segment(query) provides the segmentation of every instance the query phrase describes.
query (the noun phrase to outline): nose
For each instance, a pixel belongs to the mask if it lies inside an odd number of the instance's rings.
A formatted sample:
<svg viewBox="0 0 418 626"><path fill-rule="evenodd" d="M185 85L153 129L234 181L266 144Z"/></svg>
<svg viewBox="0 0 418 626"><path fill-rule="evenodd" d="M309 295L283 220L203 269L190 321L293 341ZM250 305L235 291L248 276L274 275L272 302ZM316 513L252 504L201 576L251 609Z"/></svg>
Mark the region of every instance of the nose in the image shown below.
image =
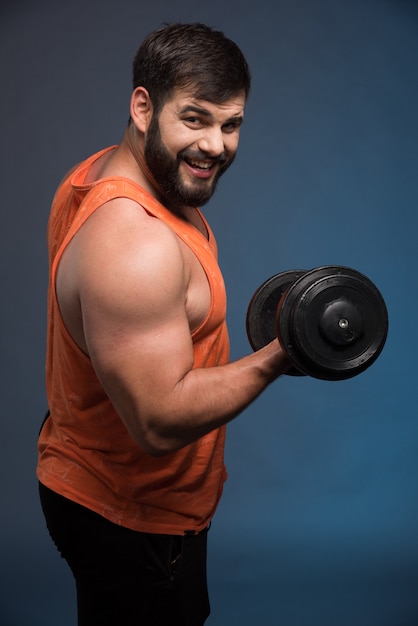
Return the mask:
<svg viewBox="0 0 418 626"><path fill-rule="evenodd" d="M223 134L221 128L213 127L209 128L206 128L203 135L198 142L198 146L201 151L213 157L217 157L224 153L224 141Z"/></svg>

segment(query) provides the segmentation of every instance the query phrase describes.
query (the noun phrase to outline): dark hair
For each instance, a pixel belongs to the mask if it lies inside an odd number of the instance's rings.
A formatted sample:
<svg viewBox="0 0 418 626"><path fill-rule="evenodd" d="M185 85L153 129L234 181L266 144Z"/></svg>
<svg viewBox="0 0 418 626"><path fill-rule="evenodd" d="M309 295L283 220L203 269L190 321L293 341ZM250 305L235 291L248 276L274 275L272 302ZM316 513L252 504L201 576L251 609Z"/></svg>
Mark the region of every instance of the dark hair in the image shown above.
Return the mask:
<svg viewBox="0 0 418 626"><path fill-rule="evenodd" d="M216 103L222 103L244 91L246 99L250 91L251 79L248 65L239 47L221 32L199 23L192 24L169 24L148 35L140 46L133 63L133 88L143 85L148 91L155 110L158 113L169 98L175 88L193 87L197 98Z"/></svg>

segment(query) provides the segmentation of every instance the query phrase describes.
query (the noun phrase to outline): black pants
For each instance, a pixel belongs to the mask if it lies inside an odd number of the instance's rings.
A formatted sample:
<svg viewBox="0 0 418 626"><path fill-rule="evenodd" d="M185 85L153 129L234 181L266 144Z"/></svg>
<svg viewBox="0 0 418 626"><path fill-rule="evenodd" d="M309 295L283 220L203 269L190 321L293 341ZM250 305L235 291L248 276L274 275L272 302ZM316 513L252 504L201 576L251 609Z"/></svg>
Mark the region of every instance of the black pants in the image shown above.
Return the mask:
<svg viewBox="0 0 418 626"><path fill-rule="evenodd" d="M206 558L207 530L195 535L176 536L141 533L113 524L101 516L59 495L40 484L40 497L49 532L61 555L68 563L76 581L78 616L78 626L202 626L210 613L206 575Z"/></svg>

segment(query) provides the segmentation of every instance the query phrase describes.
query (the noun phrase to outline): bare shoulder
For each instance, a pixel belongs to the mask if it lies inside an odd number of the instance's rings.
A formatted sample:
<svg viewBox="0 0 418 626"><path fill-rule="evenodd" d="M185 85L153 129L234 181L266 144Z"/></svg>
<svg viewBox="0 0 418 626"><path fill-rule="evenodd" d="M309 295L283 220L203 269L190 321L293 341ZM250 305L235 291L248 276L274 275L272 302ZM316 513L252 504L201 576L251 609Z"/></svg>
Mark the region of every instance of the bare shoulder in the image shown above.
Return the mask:
<svg viewBox="0 0 418 626"><path fill-rule="evenodd" d="M102 277L105 283L117 281L121 290L125 285L131 289L135 286L129 283L130 279L136 284L140 281L142 288L158 275L160 281L164 281L166 277L184 269L183 257L177 236L164 222L151 216L140 206L132 200L121 198L108 202L92 215L77 235L78 241L75 246L76 250L76 263L80 263L83 279L87 269L87 277L96 281ZM89 289L94 286L87 284ZM154 283L153 288L159 286Z"/></svg>
<svg viewBox="0 0 418 626"><path fill-rule="evenodd" d="M108 202L91 216L72 240L62 258L57 277L57 292L63 317L72 335L83 349L87 349L88 335L94 336L104 333L111 336L116 328L144 327L158 322L158 315L170 308L180 313L186 299L188 272L181 246L174 232L160 220L151 216L135 202L127 199L117 199Z"/></svg>

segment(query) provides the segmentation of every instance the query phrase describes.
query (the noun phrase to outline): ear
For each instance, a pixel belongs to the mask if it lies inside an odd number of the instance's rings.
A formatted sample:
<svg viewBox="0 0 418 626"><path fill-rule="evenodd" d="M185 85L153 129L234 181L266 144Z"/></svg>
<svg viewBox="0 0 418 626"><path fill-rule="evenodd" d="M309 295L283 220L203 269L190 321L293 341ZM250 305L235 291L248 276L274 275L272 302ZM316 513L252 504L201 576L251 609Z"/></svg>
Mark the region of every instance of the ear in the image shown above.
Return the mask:
<svg viewBox="0 0 418 626"><path fill-rule="evenodd" d="M130 115L135 125L140 132L145 133L153 114L153 106L148 91L143 87L139 86L132 93L130 105Z"/></svg>

